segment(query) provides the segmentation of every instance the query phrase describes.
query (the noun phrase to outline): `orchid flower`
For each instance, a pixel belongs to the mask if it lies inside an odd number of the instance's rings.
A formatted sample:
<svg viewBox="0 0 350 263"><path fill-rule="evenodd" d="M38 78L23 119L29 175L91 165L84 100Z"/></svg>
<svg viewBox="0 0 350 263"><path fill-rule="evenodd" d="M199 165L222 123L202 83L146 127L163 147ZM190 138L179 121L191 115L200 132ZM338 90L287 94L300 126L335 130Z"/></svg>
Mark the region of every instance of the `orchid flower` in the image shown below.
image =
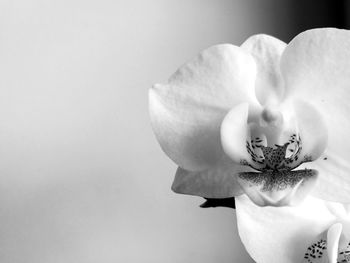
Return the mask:
<svg viewBox="0 0 350 263"><path fill-rule="evenodd" d="M248 252L257 263L345 263L350 262L350 211L348 205L343 205L340 203L324 201L310 196L305 199L303 203L298 206L292 207L260 207L251 202L247 196L241 196L236 198L236 209L239 234Z"/></svg>
<svg viewBox="0 0 350 263"><path fill-rule="evenodd" d="M178 69L170 78L166 84L157 84L149 91L149 105L152 127L163 150L178 166L172 188L175 192L200 196L208 198L225 198L247 194L252 201L261 206L271 205L275 206L294 205L299 203L309 194L327 200L350 203L350 175L350 156L348 152L350 145L350 117L350 106L350 31L331 28L308 30L298 35L288 45L273 37L265 35L255 35L246 40L240 47L229 44L216 45L205 50L196 57Z"/></svg>

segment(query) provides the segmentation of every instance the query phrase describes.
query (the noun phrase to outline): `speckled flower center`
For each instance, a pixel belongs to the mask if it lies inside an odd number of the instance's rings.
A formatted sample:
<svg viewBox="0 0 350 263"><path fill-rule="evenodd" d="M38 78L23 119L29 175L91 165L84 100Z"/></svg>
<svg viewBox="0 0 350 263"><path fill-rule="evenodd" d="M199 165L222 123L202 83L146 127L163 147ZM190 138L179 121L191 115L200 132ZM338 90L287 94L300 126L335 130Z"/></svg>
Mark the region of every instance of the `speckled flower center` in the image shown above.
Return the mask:
<svg viewBox="0 0 350 263"><path fill-rule="evenodd" d="M298 162L302 148L302 141L299 135L293 134L287 142L282 145L275 144L274 147L266 146L263 145L263 140L258 137L246 142L246 148L251 157L252 163L248 164L248 162L243 161L242 164L247 166L247 164L256 170L263 172L270 171L288 171L293 169L297 167L300 162ZM304 158L303 162L307 162L309 158L305 157Z"/></svg>
<svg viewBox="0 0 350 263"><path fill-rule="evenodd" d="M261 185L260 190L264 192L267 191L278 191L283 190L289 187L296 187L300 182L309 180L311 178L317 175L317 171L311 169L293 170L303 163L308 162L312 160L311 156L302 153L302 141L300 135L296 134L292 134L289 140L282 145L274 145L274 147L262 145L267 142L258 137L246 142L246 148L251 157L251 161L242 160L240 164L246 165L258 171L259 172L242 172L238 174L240 178L250 182L253 185Z"/></svg>

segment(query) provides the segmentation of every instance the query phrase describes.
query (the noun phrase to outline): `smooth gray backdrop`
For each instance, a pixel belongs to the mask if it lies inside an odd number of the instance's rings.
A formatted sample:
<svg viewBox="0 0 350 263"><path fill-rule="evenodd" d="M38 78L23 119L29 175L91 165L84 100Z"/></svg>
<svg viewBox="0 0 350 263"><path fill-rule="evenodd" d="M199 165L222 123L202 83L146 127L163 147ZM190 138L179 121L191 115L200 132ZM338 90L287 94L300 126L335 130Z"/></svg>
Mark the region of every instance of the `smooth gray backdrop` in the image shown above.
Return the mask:
<svg viewBox="0 0 350 263"><path fill-rule="evenodd" d="M148 1L88 0L1 0L0 6L0 262L9 263L139 263L252 263L238 238L234 210L222 208L201 210L198 206L203 200L197 197L175 195L170 189L176 167L161 151L149 126L147 92L153 83L165 81L179 66L205 48L218 43L240 44L250 35L261 32L288 38L294 15L290 13L290 1L230 0L152 0Z"/></svg>

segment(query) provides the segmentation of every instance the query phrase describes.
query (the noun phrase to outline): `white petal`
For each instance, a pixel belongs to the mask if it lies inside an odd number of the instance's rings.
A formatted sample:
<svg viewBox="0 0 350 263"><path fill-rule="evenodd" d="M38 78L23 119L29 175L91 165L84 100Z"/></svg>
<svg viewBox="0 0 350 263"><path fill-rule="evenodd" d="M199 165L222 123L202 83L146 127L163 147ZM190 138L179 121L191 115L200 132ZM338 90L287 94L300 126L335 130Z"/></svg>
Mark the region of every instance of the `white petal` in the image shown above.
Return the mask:
<svg viewBox="0 0 350 263"><path fill-rule="evenodd" d="M177 193L193 195L209 198L225 198L237 196L244 193L237 182L237 173L241 172L243 169L247 170L247 168L236 164L225 156L216 166L203 171L195 172L187 171L181 168L178 168L172 187L172 190Z"/></svg>
<svg viewBox="0 0 350 263"><path fill-rule="evenodd" d="M350 260L350 220L349 215L347 218L339 220L339 223L336 225L341 225L342 227L342 231L339 240L338 257L336 262L349 262Z"/></svg>
<svg viewBox="0 0 350 263"><path fill-rule="evenodd" d="M169 157L182 168L193 171L203 170L216 164L222 156L222 150L220 140L220 123L230 108L242 102L257 103L254 92L254 84L256 72L255 62L251 56L238 47L227 44L212 47L202 52L194 59L180 68L169 80L168 84L162 85L155 85L149 94L149 103L152 126L162 148Z"/></svg>
<svg viewBox="0 0 350 263"><path fill-rule="evenodd" d="M321 156L325 149L327 145L328 140L328 136L327 127L323 119L323 116L313 107L309 104L302 101L295 101L294 104L295 109L298 128L300 135L302 139L302 149L301 153L309 156L311 160L315 160Z"/></svg>
<svg viewBox="0 0 350 263"><path fill-rule="evenodd" d="M312 105L301 100L294 100L293 103L298 135L301 139L301 147L299 152L295 156L293 162L288 166L293 167L298 167L301 163L313 161L320 157L323 152L324 152L327 145L328 139L327 127L324 121L322 116Z"/></svg>
<svg viewBox="0 0 350 263"><path fill-rule="evenodd" d="M349 116L350 110L350 92L349 88L350 78L350 31L327 28L310 30L300 34L286 47L281 59L281 70L285 82L286 94L288 98L294 97L298 97L302 99L307 99L309 103L313 104L321 114L328 128L328 145L325 154L321 157L327 159L311 163L312 167L318 170L320 175L320 186L319 190L316 194L320 197L343 202L350 202L350 191L345 189L350 189L350 138L349 134L350 130L350 120Z"/></svg>
<svg viewBox="0 0 350 263"><path fill-rule="evenodd" d="M340 223L336 223L330 227L327 233L327 251L329 262L330 263L337 263L338 256L338 252L339 242L342 231L342 226Z"/></svg>
<svg viewBox="0 0 350 263"><path fill-rule="evenodd" d="M257 70L256 87L255 89L257 98L262 105L270 104L274 104L280 101L283 95L283 84L280 71L280 58L287 44L271 36L261 34L259 35L255 35L247 39L241 46L244 49L251 53L255 60L257 65Z"/></svg>
<svg viewBox="0 0 350 263"><path fill-rule="evenodd" d="M246 145L249 131L248 127L248 123L249 107L248 103L243 103L233 108L225 117L221 125L221 140L223 148L226 154L234 161L238 164L245 162L251 162L251 155L248 153Z"/></svg>
<svg viewBox="0 0 350 263"><path fill-rule="evenodd" d="M294 207L260 207L253 204L247 196L242 195L236 198L236 208L238 228L241 239L245 246L248 252L257 263L297 263L302 262L307 248L315 239L321 233L325 231L333 223L334 218L322 201L312 197L308 197L301 205Z"/></svg>
<svg viewBox="0 0 350 263"><path fill-rule="evenodd" d="M317 185L310 194L316 197L326 200L348 203L350 202L350 185L349 181L350 173L345 172L350 170L350 163L344 158L331 154L327 149L323 156L314 162L311 162L304 165L301 167L305 167L315 169L319 172L319 177Z"/></svg>

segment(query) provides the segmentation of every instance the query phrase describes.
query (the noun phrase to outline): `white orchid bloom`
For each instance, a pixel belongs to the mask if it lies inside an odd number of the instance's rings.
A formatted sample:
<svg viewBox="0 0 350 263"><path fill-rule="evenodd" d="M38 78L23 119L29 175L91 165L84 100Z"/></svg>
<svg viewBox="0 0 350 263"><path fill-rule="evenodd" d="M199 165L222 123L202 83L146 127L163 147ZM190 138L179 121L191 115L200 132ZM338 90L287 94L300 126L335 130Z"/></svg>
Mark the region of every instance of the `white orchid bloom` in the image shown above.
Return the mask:
<svg viewBox="0 0 350 263"><path fill-rule="evenodd" d="M236 198L236 209L239 234L248 252L257 263L350 263L350 211L348 206L345 206L340 203L328 202L312 197L307 197L303 203L295 207L260 207L251 202L248 197L243 195Z"/></svg>
<svg viewBox="0 0 350 263"><path fill-rule="evenodd" d="M172 188L175 192L211 198L224 198L246 194L257 204L261 206L269 205L280 206L297 204L309 193L323 199L342 202L350 202L350 177L350 156L348 152L350 145L350 117L350 31L327 28L307 31L294 38L289 45L275 38L265 35L256 35L245 41L240 47L228 44L214 46L205 50L173 74L167 84L157 84L149 91L149 102L151 121L156 136L164 152L179 166ZM317 178L319 183L313 188Z"/></svg>

